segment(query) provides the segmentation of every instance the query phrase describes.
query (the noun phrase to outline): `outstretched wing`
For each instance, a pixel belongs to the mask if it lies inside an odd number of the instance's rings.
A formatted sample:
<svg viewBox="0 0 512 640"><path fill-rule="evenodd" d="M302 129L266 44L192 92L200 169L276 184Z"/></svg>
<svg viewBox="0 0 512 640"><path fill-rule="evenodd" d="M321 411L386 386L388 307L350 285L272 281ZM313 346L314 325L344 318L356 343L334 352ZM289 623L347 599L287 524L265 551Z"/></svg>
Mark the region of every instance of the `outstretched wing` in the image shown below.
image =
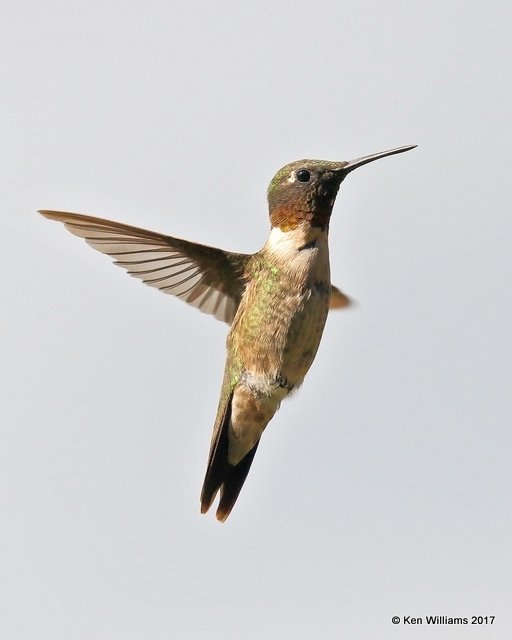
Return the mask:
<svg viewBox="0 0 512 640"><path fill-rule="evenodd" d="M331 284L331 291L330 310L337 309L342 309L354 304L353 300L337 287Z"/></svg>
<svg viewBox="0 0 512 640"><path fill-rule="evenodd" d="M114 258L115 264L125 268L129 274L166 293L173 294L204 312L230 324L234 317L245 287L244 271L249 255L229 252L116 222L80 214L42 210L41 214L46 218L60 222L74 235L84 238L91 247Z"/></svg>

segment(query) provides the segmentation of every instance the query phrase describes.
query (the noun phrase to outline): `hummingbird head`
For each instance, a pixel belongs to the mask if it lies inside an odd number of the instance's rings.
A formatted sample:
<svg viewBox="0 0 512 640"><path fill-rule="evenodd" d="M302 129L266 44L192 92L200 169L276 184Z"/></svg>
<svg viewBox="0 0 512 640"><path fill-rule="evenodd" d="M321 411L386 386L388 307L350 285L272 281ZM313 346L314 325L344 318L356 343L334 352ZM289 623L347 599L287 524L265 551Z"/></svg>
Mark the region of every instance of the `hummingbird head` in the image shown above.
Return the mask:
<svg viewBox="0 0 512 640"><path fill-rule="evenodd" d="M338 190L345 177L353 170L377 159L409 150L417 145L409 145L347 161L335 162L319 160L301 160L290 163L278 171L271 182L268 191L269 214L272 227L278 227L283 231L288 231L293 229L304 222L314 227L327 228Z"/></svg>

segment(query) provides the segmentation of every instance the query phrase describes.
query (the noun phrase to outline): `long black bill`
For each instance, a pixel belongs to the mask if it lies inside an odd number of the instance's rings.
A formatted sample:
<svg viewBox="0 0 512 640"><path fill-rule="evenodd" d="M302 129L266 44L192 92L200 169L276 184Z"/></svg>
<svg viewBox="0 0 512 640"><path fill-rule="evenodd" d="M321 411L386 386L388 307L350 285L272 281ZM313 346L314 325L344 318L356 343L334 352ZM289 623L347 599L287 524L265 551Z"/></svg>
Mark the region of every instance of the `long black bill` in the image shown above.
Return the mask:
<svg viewBox="0 0 512 640"><path fill-rule="evenodd" d="M373 161L378 159L396 154L402 153L408 151L417 147L417 145L408 145L373 154L355 159L350 161L344 166L342 170L344 174L347 174L355 169Z"/></svg>

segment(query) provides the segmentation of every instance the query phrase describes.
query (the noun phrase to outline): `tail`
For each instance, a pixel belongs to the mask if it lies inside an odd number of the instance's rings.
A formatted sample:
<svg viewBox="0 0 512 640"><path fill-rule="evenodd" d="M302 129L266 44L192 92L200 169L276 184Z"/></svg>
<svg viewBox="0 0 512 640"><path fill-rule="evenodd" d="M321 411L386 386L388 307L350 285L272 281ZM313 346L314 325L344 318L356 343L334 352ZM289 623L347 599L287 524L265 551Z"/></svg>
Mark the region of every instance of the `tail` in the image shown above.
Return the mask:
<svg viewBox="0 0 512 640"><path fill-rule="evenodd" d="M235 504L249 471L258 446L259 440L237 465L228 464L228 429L231 418L232 393L225 405L225 410L219 422L213 439L206 473L201 494L201 514L207 513L220 489L220 499L216 514L217 519L222 522L226 520Z"/></svg>

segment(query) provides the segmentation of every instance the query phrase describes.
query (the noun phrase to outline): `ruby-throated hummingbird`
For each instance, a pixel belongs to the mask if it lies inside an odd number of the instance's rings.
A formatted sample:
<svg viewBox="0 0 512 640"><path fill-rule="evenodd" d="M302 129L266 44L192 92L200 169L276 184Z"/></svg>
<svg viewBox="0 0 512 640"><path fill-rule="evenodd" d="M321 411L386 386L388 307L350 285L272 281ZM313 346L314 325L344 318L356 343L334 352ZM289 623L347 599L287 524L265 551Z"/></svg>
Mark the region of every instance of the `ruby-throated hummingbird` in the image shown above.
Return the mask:
<svg viewBox="0 0 512 640"><path fill-rule="evenodd" d="M85 215L45 210L39 211L44 217L64 223L70 232L85 239L92 247L114 258L116 263L147 284L174 295L229 324L226 365L201 498L201 513L207 512L219 490L220 498L216 516L223 522L232 510L253 461L262 433L285 397L300 386L316 355L329 309L346 306L350 301L340 290L331 285L328 244L329 220L340 184L351 171L374 160L413 149L417 145L409 145L348 161L334 162L315 160L300 160L287 165L277 172L267 189L271 229L269 238L261 250L253 254L233 253L127 225Z"/></svg>

